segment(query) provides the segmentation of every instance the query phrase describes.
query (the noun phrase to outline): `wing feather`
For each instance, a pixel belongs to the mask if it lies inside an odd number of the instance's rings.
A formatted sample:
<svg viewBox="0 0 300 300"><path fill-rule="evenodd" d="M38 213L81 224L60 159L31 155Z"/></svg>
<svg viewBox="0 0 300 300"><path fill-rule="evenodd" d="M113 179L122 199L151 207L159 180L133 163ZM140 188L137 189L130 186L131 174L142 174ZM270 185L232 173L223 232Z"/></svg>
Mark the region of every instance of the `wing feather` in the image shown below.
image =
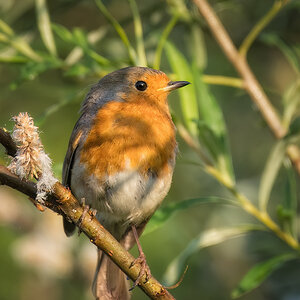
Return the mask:
<svg viewBox="0 0 300 300"><path fill-rule="evenodd" d="M63 165L62 180L62 184L67 187L71 188L71 184L72 168L76 151L78 148L79 143L82 137L83 132L80 128L79 123L77 122L72 133L69 143L68 148L65 159ZM70 223L66 218L63 218L63 224L64 230L67 236L71 236L74 232L76 228L75 223L74 225L71 221Z"/></svg>

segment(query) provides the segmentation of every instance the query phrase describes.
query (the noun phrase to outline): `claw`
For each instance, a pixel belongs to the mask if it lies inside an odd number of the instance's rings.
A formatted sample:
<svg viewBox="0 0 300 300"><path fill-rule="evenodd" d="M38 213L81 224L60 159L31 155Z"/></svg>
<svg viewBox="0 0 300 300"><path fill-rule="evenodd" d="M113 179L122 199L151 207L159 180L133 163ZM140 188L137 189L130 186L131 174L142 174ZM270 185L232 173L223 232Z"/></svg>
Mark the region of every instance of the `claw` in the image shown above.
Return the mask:
<svg viewBox="0 0 300 300"><path fill-rule="evenodd" d="M143 276L147 276L146 277L145 283L152 277L151 272L146 260L146 257L142 249L141 245L139 241L137 232L135 226L132 226L133 235L134 235L138 247L139 253L139 257L134 260L131 264L130 267L131 267L138 263L141 267L139 274L137 278L133 284L129 291L131 291L138 285L139 285Z"/></svg>
<svg viewBox="0 0 300 300"><path fill-rule="evenodd" d="M83 212L79 219L77 223L78 228L79 228L78 232L78 236L80 235L82 231L81 230L81 225L83 220L89 211L90 209L89 205L85 205L85 202L83 198Z"/></svg>

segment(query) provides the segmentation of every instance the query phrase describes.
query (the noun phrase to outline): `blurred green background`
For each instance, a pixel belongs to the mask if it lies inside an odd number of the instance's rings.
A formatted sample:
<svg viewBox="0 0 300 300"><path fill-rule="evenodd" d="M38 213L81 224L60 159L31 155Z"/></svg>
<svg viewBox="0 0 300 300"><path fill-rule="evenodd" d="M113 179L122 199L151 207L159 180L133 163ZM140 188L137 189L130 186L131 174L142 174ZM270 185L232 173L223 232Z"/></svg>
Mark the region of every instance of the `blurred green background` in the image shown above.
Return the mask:
<svg viewBox="0 0 300 300"><path fill-rule="evenodd" d="M142 46L145 50L149 66L155 66L157 46L167 25L174 25L162 52L160 68L172 78L192 81L185 94L173 93L168 100L178 123L185 125L192 135L197 134L205 152L218 168L220 153L227 159L224 174L230 177L232 160L237 188L256 204L261 177L275 140L254 104L243 89L228 86L208 84L208 75L238 76L216 43L203 19L190 1L170 0L136 1L143 28L144 45L136 39L133 1L103 1L104 5L125 31L136 54L131 57L115 29L99 9L99 4L91 0L52 0L47 3L50 19L56 25L52 27L56 50L44 44L38 26L41 22L35 7L44 1L22 0L0 0L0 18L15 31L12 35L1 22L0 30L0 126L11 130L14 126L11 117L21 112L29 112L40 127L42 141L53 162L55 172L59 178L70 134L77 119L81 102L91 86L106 73L124 66L142 63ZM153 220L153 231L143 234L141 241L153 274L159 280L172 278L166 272L171 262L183 252L192 240L201 234L213 229L221 240L211 247L190 251L184 261L189 267L180 286L170 292L178 299L228 299L245 274L256 264L291 251L289 247L269 231L257 230L242 236L226 235L223 230L242 224L260 224L242 209L219 201L208 201L203 204L199 202L189 207L182 205L159 226L157 219ZM21 195L5 187L0 187L0 299L43 299L47 300L70 299L93 299L90 288L95 265L96 251L84 236L67 239L62 232L61 218L50 212L40 213ZM248 54L249 64L276 108L282 114L285 99L293 98L296 104L291 120L297 119L299 98L300 14L300 1L282 1L287 3L254 42ZM162 206L167 208L181 201L216 196L235 200L226 187L204 172L201 160L178 134L179 152L172 187ZM270 9L276 1L266 0L230 0L226 1L209 1L238 47L252 28ZM300 299L300 259L294 259L281 265L257 288L244 295L239 299L290 299ZM272 190L268 210L273 218L284 227L278 211L288 199L295 198L292 212L293 234L297 239L297 178L286 159L284 166L280 169ZM210 126L219 125L225 130L223 138L229 141L219 147L215 158L212 149L201 138L203 125L182 113L194 100L190 97L198 97L195 86L204 90L198 109L210 103L216 103ZM40 58L36 60L25 52L15 47L18 38L28 43ZM185 65L203 75L201 83L184 76L193 76ZM147 299L137 287L133 292L133 299ZM9 160L0 146L0 163L7 164ZM221 107L225 123L215 121ZM213 232L207 239L213 241Z"/></svg>

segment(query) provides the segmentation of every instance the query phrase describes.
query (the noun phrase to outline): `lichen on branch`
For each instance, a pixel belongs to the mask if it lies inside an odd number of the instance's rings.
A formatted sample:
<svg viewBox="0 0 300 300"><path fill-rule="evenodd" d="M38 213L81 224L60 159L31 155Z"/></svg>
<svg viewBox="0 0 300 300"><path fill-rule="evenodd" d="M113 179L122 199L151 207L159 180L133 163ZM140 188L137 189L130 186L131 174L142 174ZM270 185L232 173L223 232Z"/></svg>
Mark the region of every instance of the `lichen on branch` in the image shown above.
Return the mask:
<svg viewBox="0 0 300 300"><path fill-rule="evenodd" d="M12 135L13 140L17 146L16 154L12 159L8 169L22 179L28 179L37 178L37 193L36 200L43 203L46 198L47 194L53 192L53 186L58 181L54 176L51 168L52 164L51 160L45 152L39 136L38 128L34 124L34 122L27 112L23 113L19 113L19 115L12 118L15 123Z"/></svg>

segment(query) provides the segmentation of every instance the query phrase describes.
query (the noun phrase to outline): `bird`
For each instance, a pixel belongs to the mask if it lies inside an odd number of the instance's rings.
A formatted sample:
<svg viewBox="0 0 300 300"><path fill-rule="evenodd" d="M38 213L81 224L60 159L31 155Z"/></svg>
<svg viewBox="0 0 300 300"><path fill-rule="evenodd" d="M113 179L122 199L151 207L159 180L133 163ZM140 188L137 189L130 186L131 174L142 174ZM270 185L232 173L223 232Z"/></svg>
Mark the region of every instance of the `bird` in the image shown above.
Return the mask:
<svg viewBox="0 0 300 300"><path fill-rule="evenodd" d="M177 151L176 132L175 126L172 120L167 99L168 94L172 91L188 85L189 81L171 81L164 72L146 67L127 67L109 73L92 86L81 106L80 115L71 135L63 166L62 181L80 202L95 210L97 219L123 246L127 251L137 243L140 254L139 258L142 268L141 272L150 272L138 238L142 233L148 221L161 204L170 189ZM122 300L127 300L131 297L126 276L110 259L107 255L98 249L98 259L93 286L93 291L96 299L103 300L117 299ZM65 232L68 237L74 233L76 225L64 218L63 223ZM140 273L135 285L143 274Z"/></svg>

